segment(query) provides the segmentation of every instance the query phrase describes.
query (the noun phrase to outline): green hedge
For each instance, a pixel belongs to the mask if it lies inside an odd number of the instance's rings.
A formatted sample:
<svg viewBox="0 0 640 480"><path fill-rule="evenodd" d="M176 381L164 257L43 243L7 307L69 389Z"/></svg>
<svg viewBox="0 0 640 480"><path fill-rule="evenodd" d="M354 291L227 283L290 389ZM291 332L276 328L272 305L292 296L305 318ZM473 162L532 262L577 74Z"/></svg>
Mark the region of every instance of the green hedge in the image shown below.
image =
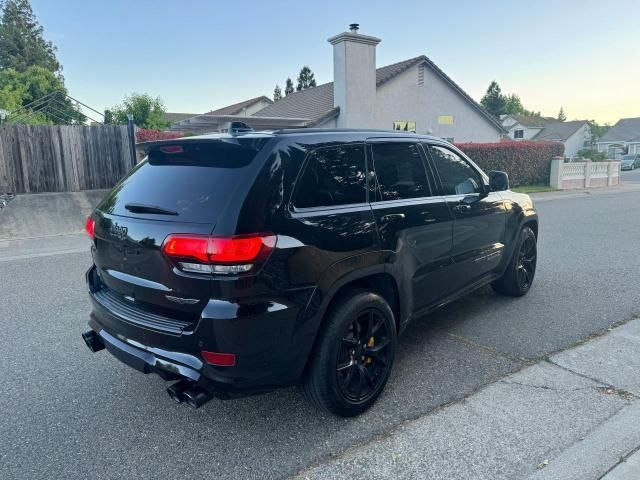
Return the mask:
<svg viewBox="0 0 640 480"><path fill-rule="evenodd" d="M492 170L505 171L509 176L511 186L539 184L549 184L551 159L556 156L564 156L564 144L556 142L514 141L512 142L488 143L469 143L456 145L487 173Z"/></svg>

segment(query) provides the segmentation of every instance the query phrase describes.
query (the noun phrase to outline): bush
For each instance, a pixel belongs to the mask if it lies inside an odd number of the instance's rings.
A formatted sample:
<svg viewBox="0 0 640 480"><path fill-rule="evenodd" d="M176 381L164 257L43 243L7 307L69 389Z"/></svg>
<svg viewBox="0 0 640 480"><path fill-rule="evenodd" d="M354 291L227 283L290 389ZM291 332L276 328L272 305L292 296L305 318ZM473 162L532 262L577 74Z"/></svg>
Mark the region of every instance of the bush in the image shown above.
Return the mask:
<svg viewBox="0 0 640 480"><path fill-rule="evenodd" d="M605 161L607 156L606 152L599 152L595 149L590 149L582 149L577 152L576 157L592 160L594 162Z"/></svg>
<svg viewBox="0 0 640 480"><path fill-rule="evenodd" d="M492 170L504 171L509 175L510 185L515 186L521 185L544 184L549 184L551 159L557 156L562 156L564 152L564 144L557 142L513 141L515 142L485 143L474 143L458 144L456 145L487 173Z"/></svg>
<svg viewBox="0 0 640 480"><path fill-rule="evenodd" d="M184 135L180 132L175 132L158 130L140 129L136 129L136 143L160 140L166 140L180 138Z"/></svg>

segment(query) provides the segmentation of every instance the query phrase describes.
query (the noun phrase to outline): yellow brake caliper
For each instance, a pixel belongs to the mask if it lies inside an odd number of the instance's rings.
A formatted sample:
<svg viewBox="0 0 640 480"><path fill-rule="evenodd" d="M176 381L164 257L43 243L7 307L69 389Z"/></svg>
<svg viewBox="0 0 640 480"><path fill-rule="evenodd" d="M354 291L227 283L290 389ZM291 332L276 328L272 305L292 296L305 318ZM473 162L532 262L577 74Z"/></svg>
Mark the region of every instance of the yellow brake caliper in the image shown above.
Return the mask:
<svg viewBox="0 0 640 480"><path fill-rule="evenodd" d="M373 336L371 336L368 341L366 345L370 348L374 346L375 344L375 340ZM372 359L371 357L367 357L366 362L367 364L371 364L373 360Z"/></svg>

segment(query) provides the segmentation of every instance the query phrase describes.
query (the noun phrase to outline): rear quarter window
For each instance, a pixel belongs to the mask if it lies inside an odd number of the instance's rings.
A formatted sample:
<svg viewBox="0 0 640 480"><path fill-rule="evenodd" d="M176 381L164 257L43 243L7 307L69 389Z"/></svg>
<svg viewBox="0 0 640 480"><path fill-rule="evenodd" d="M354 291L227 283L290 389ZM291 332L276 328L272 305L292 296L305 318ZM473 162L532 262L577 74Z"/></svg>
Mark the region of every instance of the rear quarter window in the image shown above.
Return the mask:
<svg viewBox="0 0 640 480"><path fill-rule="evenodd" d="M362 203L366 203L366 168L364 144L352 144L318 149L310 153L302 173L297 182L293 203L296 208L327 207Z"/></svg>

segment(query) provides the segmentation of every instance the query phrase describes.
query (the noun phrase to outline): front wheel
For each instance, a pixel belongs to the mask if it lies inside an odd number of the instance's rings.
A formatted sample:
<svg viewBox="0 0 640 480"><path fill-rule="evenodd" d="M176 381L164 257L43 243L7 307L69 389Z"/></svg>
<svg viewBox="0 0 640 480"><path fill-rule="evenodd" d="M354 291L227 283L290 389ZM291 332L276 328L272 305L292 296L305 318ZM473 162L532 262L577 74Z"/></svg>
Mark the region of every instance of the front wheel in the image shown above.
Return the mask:
<svg viewBox="0 0 640 480"><path fill-rule="evenodd" d="M532 284L536 270L537 258L537 243L535 234L530 227L524 226L521 231L516 244L516 248L508 265L502 277L492 283L493 290L501 294L511 296L523 296L528 292Z"/></svg>
<svg viewBox="0 0 640 480"><path fill-rule="evenodd" d="M301 387L302 393L311 404L339 416L350 417L364 412L373 404L381 393L388 379L394 359L396 344L396 327L393 313L388 304L380 295L368 291L354 290L331 309L325 321L312 359Z"/></svg>

